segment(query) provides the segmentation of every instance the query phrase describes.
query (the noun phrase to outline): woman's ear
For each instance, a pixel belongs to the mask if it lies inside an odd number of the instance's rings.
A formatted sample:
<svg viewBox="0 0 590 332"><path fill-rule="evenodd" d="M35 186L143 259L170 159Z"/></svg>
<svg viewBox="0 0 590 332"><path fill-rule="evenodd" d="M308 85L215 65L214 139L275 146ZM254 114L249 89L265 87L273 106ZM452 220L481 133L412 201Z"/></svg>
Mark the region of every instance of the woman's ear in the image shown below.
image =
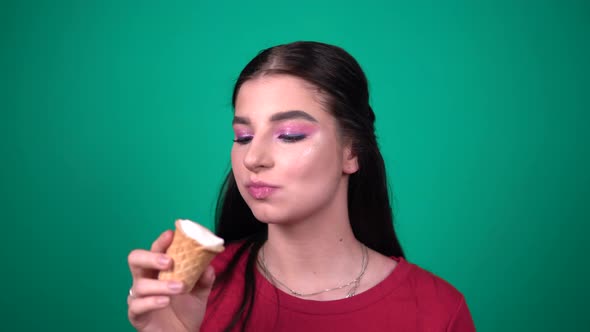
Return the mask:
<svg viewBox="0 0 590 332"><path fill-rule="evenodd" d="M346 174L352 174L358 171L359 167L358 162L358 158L356 154L353 150L352 148L352 144L348 144L344 147L343 152L343 173Z"/></svg>

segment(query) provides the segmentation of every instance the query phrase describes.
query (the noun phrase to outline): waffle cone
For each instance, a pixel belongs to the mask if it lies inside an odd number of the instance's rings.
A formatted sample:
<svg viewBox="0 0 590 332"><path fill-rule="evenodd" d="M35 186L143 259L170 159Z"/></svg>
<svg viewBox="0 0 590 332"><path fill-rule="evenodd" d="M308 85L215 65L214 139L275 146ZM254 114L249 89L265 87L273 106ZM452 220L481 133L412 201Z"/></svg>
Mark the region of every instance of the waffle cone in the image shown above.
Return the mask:
<svg viewBox="0 0 590 332"><path fill-rule="evenodd" d="M195 239L188 236L181 226L180 219L175 222L176 228L172 242L166 253L173 261L173 266L171 270L159 272L158 280L174 280L183 282L186 290L190 292L212 260L216 255L224 250L223 245L209 246L204 246Z"/></svg>

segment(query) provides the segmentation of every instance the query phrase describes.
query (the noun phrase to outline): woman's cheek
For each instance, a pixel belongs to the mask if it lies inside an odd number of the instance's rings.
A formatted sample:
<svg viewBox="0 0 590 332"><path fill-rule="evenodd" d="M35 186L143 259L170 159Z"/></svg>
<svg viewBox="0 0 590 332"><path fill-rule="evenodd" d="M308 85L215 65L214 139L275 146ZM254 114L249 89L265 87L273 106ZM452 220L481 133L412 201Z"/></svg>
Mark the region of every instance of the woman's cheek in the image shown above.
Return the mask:
<svg viewBox="0 0 590 332"><path fill-rule="evenodd" d="M293 175L309 174L314 171L314 169L318 167L323 167L319 163L318 155L320 151L316 146L307 146L297 153L292 155L288 161L284 159L288 164L288 168Z"/></svg>
<svg viewBox="0 0 590 332"><path fill-rule="evenodd" d="M300 158L306 158L304 159L310 158L313 156L317 149L317 147L313 146L308 146L310 147L306 147L301 153Z"/></svg>
<svg viewBox="0 0 590 332"><path fill-rule="evenodd" d="M240 150L243 150L235 147L231 149L231 158L232 170L233 168L235 173L239 168L241 161L242 163L243 157L243 151Z"/></svg>

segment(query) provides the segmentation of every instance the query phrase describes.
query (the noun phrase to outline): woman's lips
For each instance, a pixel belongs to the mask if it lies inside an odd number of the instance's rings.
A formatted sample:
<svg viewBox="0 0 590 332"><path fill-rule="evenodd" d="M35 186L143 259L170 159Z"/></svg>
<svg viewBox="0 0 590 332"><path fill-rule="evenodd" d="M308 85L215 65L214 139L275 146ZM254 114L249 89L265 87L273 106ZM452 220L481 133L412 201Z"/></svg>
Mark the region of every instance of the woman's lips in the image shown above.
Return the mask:
<svg viewBox="0 0 590 332"><path fill-rule="evenodd" d="M256 199L265 199L269 197L277 188L278 187L270 185L264 184L257 184L253 183L247 185L247 189L250 195Z"/></svg>

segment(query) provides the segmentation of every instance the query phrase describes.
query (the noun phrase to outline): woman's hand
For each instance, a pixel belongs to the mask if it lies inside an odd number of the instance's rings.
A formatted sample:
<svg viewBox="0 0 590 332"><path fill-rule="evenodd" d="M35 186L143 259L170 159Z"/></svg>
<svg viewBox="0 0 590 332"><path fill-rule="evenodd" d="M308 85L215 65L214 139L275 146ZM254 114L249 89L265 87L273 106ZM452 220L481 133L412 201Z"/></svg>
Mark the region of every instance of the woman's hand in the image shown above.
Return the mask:
<svg viewBox="0 0 590 332"><path fill-rule="evenodd" d="M128 257L128 261L133 280L133 284L127 300L128 304L128 316L130 323L140 332L165 331L180 331L187 332L199 331L205 312L208 297L215 278L213 267L209 266L191 292L187 293L181 282L171 281L161 281L157 279L159 270L169 270L173 265L172 259L164 254L172 242L173 231L165 231L153 243L150 251L138 249L132 251Z"/></svg>

